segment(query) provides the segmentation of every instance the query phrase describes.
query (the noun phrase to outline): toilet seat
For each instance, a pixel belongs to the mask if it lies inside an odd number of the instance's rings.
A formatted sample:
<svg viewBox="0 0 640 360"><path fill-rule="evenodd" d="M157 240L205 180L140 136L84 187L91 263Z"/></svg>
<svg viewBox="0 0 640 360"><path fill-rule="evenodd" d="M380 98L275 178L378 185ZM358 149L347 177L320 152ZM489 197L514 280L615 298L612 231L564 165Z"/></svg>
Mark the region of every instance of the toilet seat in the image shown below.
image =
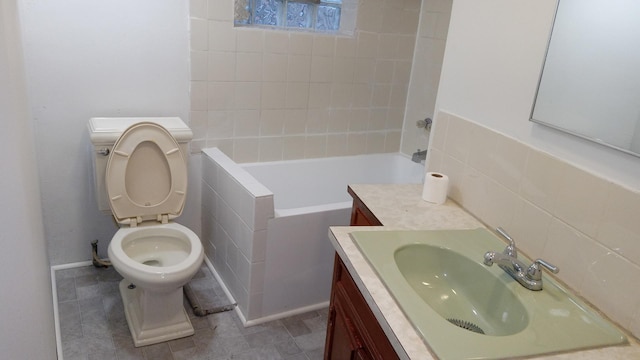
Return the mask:
<svg viewBox="0 0 640 360"><path fill-rule="evenodd" d="M165 223L181 214L185 204L187 185L187 164L177 141L164 127L155 123L147 122L141 122L131 126L123 132L114 145L108 159L105 177L106 188L111 209L115 219L121 224L128 224L133 227L142 221L153 220ZM148 163L156 165L160 164L165 166L144 166ZM137 161L131 161L135 156Z"/></svg>

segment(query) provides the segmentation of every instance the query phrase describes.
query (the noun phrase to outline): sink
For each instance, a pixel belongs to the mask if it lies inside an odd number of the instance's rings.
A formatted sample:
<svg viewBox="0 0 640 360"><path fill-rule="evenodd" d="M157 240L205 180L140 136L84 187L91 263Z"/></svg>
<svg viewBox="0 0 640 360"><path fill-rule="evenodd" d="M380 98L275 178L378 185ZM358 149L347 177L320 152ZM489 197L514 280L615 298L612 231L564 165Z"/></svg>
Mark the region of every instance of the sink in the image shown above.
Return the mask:
<svg viewBox="0 0 640 360"><path fill-rule="evenodd" d="M427 345L441 359L493 359L536 355L623 344L627 343L626 337L612 324L550 277L543 275L544 287L542 291L528 291L498 267L488 267L482 264L484 254L487 250L503 248L505 243L486 229L468 230L396 231L354 231L350 235L366 259L378 275L396 302Z"/></svg>
<svg viewBox="0 0 640 360"><path fill-rule="evenodd" d="M414 291L434 310L443 318L458 326L465 325L482 334L497 336L510 335L522 331L528 323L529 319L525 308L519 300L500 279L492 274L487 268L449 249L423 244L412 244L399 247L394 254L395 262L401 274Z"/></svg>

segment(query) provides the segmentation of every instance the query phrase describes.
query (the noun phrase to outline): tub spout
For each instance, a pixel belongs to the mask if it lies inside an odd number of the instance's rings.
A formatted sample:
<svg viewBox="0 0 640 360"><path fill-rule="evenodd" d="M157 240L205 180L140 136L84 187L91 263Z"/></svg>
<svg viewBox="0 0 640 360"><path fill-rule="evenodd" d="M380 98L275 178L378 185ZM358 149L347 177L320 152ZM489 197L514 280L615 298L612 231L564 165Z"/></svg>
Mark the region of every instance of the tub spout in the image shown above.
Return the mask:
<svg viewBox="0 0 640 360"><path fill-rule="evenodd" d="M422 150L418 149L417 150L417 151L412 154L412 161L418 163L419 163L423 160L426 160L427 150L420 151Z"/></svg>

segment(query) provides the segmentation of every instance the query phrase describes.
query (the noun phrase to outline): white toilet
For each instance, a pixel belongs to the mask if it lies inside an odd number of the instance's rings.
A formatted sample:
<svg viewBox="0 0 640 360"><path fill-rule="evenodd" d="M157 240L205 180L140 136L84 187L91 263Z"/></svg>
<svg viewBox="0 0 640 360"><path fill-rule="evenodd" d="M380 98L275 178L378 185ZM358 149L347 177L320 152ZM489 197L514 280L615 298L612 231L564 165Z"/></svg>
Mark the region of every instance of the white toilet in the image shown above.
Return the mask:
<svg viewBox="0 0 640 360"><path fill-rule="evenodd" d="M109 244L108 255L114 267L123 277L119 287L125 309L126 318L136 347L153 344L192 335L194 330L183 306L183 287L195 274L202 264L204 253L200 240L194 232L187 228L171 221L182 213L186 197L187 183L186 146L191 137L191 130L178 118L156 118L148 119L126 118L91 118L89 128L95 152L94 163L97 198L100 208L104 210L106 201L120 227ZM178 143L172 132L182 138L182 144Z"/></svg>

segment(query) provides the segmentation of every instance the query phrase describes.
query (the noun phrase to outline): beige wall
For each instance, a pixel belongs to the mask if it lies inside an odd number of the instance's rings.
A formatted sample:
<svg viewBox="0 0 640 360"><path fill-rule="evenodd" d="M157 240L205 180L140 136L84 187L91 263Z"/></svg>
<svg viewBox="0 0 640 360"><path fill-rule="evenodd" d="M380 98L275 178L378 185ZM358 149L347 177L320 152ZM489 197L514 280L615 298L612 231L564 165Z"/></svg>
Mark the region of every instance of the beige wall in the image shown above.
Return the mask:
<svg viewBox="0 0 640 360"><path fill-rule="evenodd" d="M216 146L237 162L264 161L399 151L404 115L420 9L420 0L374 0L360 1L357 8L357 27L353 36L233 27L233 0L196 0L191 2L191 108L190 123L195 135L192 150Z"/></svg>

